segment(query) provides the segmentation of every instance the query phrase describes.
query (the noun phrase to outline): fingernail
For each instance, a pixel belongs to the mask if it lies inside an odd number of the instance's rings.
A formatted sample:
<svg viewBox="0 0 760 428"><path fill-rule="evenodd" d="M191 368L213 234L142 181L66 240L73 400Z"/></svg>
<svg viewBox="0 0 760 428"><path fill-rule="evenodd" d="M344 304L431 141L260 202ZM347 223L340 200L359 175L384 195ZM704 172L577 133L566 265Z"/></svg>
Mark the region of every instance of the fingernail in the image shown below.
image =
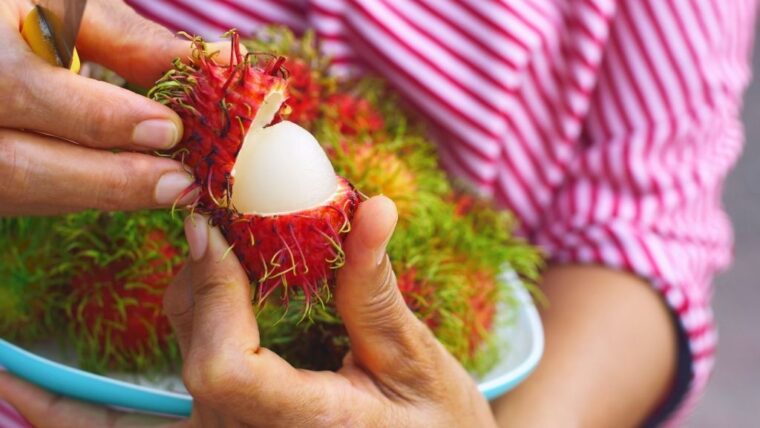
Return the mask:
<svg viewBox="0 0 760 428"><path fill-rule="evenodd" d="M175 145L179 139L179 132L176 124L170 120L164 119L149 119L140 123L134 128L132 137L133 143L137 145L155 149L166 149Z"/></svg>
<svg viewBox="0 0 760 428"><path fill-rule="evenodd" d="M204 217L198 214L192 214L185 219L185 233L189 246L190 254L192 261L199 261L204 257L208 244L208 222Z"/></svg>
<svg viewBox="0 0 760 428"><path fill-rule="evenodd" d="M378 252L376 258L376 265L378 266L382 263L385 258L386 254L386 249L389 242L392 236L393 235L389 235L383 243L377 250Z"/></svg>
<svg viewBox="0 0 760 428"><path fill-rule="evenodd" d="M191 195L186 195L180 200L179 198L186 189L194 183L193 177L184 172L175 171L177 172L168 172L161 176L155 188L155 199L158 204L167 205L176 203L181 204Z"/></svg>

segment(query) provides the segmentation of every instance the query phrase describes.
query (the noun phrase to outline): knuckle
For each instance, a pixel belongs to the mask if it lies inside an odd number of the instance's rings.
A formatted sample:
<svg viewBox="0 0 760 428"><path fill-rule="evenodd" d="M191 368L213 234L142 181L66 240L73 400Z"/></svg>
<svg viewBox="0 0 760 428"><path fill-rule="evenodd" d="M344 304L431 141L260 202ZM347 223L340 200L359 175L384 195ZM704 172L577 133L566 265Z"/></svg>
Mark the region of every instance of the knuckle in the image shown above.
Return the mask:
<svg viewBox="0 0 760 428"><path fill-rule="evenodd" d="M0 119L4 125L13 120L15 115L28 110L28 102L26 102L29 92L29 84L26 73L14 73L13 70L25 69L29 66L21 62L18 54L10 53L7 55L3 55L4 66L0 75L0 91L3 95L3 101L0 105Z"/></svg>
<svg viewBox="0 0 760 428"><path fill-rule="evenodd" d="M234 397L239 394L243 387L237 367L237 363L223 352L219 351L208 352L204 351L202 355L195 355L191 354L183 368L183 379L186 387L193 397L203 402L218 403Z"/></svg>
<svg viewBox="0 0 760 428"><path fill-rule="evenodd" d="M147 207L145 195L153 195L153 187L141 181L154 175L146 173L149 169L148 160L143 156L132 153L106 153L107 159L103 164L112 166L105 171L105 179L97 181L93 190L96 208L107 211L129 210Z"/></svg>
<svg viewBox="0 0 760 428"><path fill-rule="evenodd" d="M210 266L208 266L199 272L194 272L196 276L193 282L193 293L197 301L203 301L210 302L219 301L220 303L227 300L218 298L229 293L230 289L234 287L238 287L242 284L248 284L248 277L240 276L236 273L231 273L230 270L225 268L223 264L215 263Z"/></svg>
<svg viewBox="0 0 760 428"><path fill-rule="evenodd" d="M163 312L170 320L174 324L180 320L187 318L188 323L192 323L192 317L188 316L192 314L193 307L192 296L184 296L187 294L186 287L175 280L170 283L165 292L163 298ZM183 326L174 326L177 327L185 327Z"/></svg>
<svg viewBox="0 0 760 428"><path fill-rule="evenodd" d="M95 199L97 208L107 211L114 211L124 209L125 198L130 193L132 179L137 173L136 168L129 162L119 162L118 167L110 169L106 180L102 180L95 186ZM113 160L119 159L114 155Z"/></svg>
<svg viewBox="0 0 760 428"><path fill-rule="evenodd" d="M4 185L0 186L0 196L5 200L16 199L11 197L18 194L22 195L27 193L23 191L28 185L28 172L29 170L28 163L24 161L18 152L18 143L11 133L6 131L0 131L0 183L7 183Z"/></svg>
<svg viewBox="0 0 760 428"><path fill-rule="evenodd" d="M229 278L224 277L222 272L209 272L196 283L193 288L194 295L199 299L212 299L219 294L219 292L230 285L230 281Z"/></svg>
<svg viewBox="0 0 760 428"><path fill-rule="evenodd" d="M363 310L366 315L365 319L372 324L372 328L379 328L382 333L390 337L395 337L402 331L408 330L409 324L408 319L413 316L409 311L396 285L396 279L390 263L385 263L381 277L380 283L373 294L363 304Z"/></svg>
<svg viewBox="0 0 760 428"><path fill-rule="evenodd" d="M129 105L117 96L117 99L105 100L99 97L96 101L88 96L81 98L78 102L80 108L76 111L86 112L80 116L87 119L74 121L82 128L74 131L83 140L82 143L97 147L106 147L111 145L121 139L120 143L129 142L129 139L123 140L124 136L119 132L122 128L125 116L125 106ZM102 82L92 82L92 85L107 85Z"/></svg>

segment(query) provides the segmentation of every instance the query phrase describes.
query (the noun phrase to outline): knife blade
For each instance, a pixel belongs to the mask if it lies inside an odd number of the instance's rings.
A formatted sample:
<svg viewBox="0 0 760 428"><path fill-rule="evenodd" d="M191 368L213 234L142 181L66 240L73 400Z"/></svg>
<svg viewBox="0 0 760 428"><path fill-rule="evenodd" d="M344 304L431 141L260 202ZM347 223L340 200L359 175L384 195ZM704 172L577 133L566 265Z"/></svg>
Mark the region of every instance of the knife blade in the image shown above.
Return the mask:
<svg viewBox="0 0 760 428"><path fill-rule="evenodd" d="M36 6L40 21L40 28L46 37L49 36L55 51L56 62L61 66L65 68L70 68L73 59L75 44L87 0L40 0Z"/></svg>

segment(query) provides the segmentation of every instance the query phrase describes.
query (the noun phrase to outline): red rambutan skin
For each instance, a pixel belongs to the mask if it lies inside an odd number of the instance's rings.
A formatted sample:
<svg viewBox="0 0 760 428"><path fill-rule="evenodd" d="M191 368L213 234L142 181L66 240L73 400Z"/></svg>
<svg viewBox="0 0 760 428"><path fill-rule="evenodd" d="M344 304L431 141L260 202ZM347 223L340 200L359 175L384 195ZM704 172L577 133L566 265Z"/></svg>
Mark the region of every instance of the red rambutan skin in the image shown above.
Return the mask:
<svg viewBox="0 0 760 428"><path fill-rule="evenodd" d="M435 312L430 309L430 301L434 298L435 289L427 282L417 278L417 271L414 267L400 271L397 275L397 286L401 292L408 307L422 319L422 320L429 328L434 329L439 325L439 321Z"/></svg>
<svg viewBox="0 0 760 428"><path fill-rule="evenodd" d="M460 216L464 216L471 212L475 205L477 201L474 197L468 194L455 195L452 201L455 207L455 215Z"/></svg>
<svg viewBox="0 0 760 428"><path fill-rule="evenodd" d="M250 278L258 282L258 299L263 300L280 287L284 292L282 297L287 302L288 290L302 290L308 304L313 296L318 295L320 289L333 284L335 272L345 261L341 242L350 229L350 221L360 201L360 195L346 179L338 176L338 187L331 200L311 209L279 215L264 215L233 213L218 220L223 233L228 239Z"/></svg>
<svg viewBox="0 0 760 428"><path fill-rule="evenodd" d="M116 260L104 267L96 266L84 270L71 281L71 297L74 304L68 311L68 315L74 322L78 333L90 339L95 339L100 345L100 349L107 360L113 360L120 356L139 355L153 352L156 346L166 345L172 329L162 310L162 302L164 291L181 266L179 264L168 267L164 265L179 256L179 251L167 242L163 232L157 230L147 234L145 250L158 253L137 275L131 272L132 261L125 259Z"/></svg>
<svg viewBox="0 0 760 428"><path fill-rule="evenodd" d="M298 58L287 58L284 63L284 68L288 71L287 86L287 92L288 96L287 105L290 111L287 118L291 121L307 128L313 124L319 116L321 97L321 86L316 78L315 73L309 64Z"/></svg>
<svg viewBox="0 0 760 428"><path fill-rule="evenodd" d="M261 67L254 64L252 55L242 55L238 33L232 33L232 53L228 65L218 63L204 48L204 43L199 39L194 40L194 52L191 65L175 61L174 67L152 91L153 98L167 105L177 112L182 120L184 128L183 139L166 154L182 161L192 172L196 180L196 187L204 188L196 204L199 211L206 212L226 203L225 199L229 197L233 181L231 174L237 156L252 122L269 92L285 88L283 64L285 58L274 58Z"/></svg>
<svg viewBox="0 0 760 428"><path fill-rule="evenodd" d="M472 319L470 322L470 328L469 343L471 355L475 354L486 336L486 332L490 331L493 326L496 309L496 300L493 295L496 291L496 283L494 277L488 273L483 271L478 271L472 276L473 292L469 299L469 303L472 310Z"/></svg>
<svg viewBox="0 0 760 428"><path fill-rule="evenodd" d="M468 310L463 313L456 314L464 323L467 335L467 344L470 356L475 356L488 333L492 329L496 312L496 300L494 296L496 289L496 283L493 276L484 271L473 271L470 276L471 285L470 294L465 297L469 306ZM409 308L433 331L441 324L440 315L430 304L434 299L435 289L427 282L417 278L417 271L413 267L399 272L397 276L397 284Z"/></svg>
<svg viewBox="0 0 760 428"><path fill-rule="evenodd" d="M376 132L380 130L384 127L384 122L380 113L371 105L369 101L363 98L344 93L337 93L327 98L326 103L326 116L340 124L340 132L350 136Z"/></svg>

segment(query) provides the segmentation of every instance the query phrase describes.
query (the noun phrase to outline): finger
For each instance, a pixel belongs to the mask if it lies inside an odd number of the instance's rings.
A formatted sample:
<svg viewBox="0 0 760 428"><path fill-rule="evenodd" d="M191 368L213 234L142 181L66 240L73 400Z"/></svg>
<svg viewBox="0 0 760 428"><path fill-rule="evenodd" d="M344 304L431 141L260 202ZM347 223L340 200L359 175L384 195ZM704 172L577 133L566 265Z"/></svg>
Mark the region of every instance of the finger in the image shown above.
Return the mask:
<svg viewBox="0 0 760 428"><path fill-rule="evenodd" d="M175 203L185 204L193 198L195 194L187 194L181 197L192 183L192 179L178 162L168 159L134 153L115 153L95 150L63 142L47 137L16 131L0 129L0 188L0 214L11 215L52 215L92 208L109 211L116 210L133 210L145 208L168 207Z"/></svg>
<svg viewBox="0 0 760 428"><path fill-rule="evenodd" d="M152 86L170 67L174 58L187 59L191 52L191 42L184 37L174 35L166 28L140 15L130 7L122 2L97 1L88 3L77 43L78 48L84 57L99 63L117 72L128 81L147 87ZM210 44L209 51L220 51L217 60L222 63L226 63L230 55L230 42L220 42Z"/></svg>
<svg viewBox="0 0 760 428"><path fill-rule="evenodd" d="M414 383L421 370L434 363L431 359L431 346L435 346L435 340L431 333L413 314L407 307L397 285L385 248L390 239L397 220L397 214L394 203L386 197L375 197L361 204L352 222L352 230L345 242L346 262L338 274L336 293L336 306L345 324L351 343L353 358L357 364L370 371L380 380L385 382L389 379L402 386Z"/></svg>
<svg viewBox="0 0 760 428"><path fill-rule="evenodd" d="M192 270L186 264L166 289L164 297L164 311L170 321L179 345L182 356L186 358L189 349L192 332L194 303L192 286L193 276ZM209 219L199 214L191 214L185 220L184 224L185 234L189 244L191 260L199 261L204 257L208 244L209 226Z"/></svg>
<svg viewBox="0 0 760 428"><path fill-rule="evenodd" d="M120 1L90 1L86 7L77 41L77 47L83 57L101 64L115 71L129 81L146 87L150 86L169 68L174 58L186 58L190 53L190 42L177 37L164 27L141 16L129 6Z"/></svg>
<svg viewBox="0 0 760 428"><path fill-rule="evenodd" d="M74 74L62 68L52 66L36 56L26 44L15 26L11 28L3 25L0 29L0 40L8 41L0 49L4 65L0 70L0 91L3 95L3 101L0 105L0 127L31 129L94 147L142 149L157 149L168 148L177 142L183 133L180 119L172 110L158 103L119 87Z"/></svg>
<svg viewBox="0 0 760 428"><path fill-rule="evenodd" d="M284 427L301 426L344 426L357 407L369 412L373 404L372 397L359 392L348 378L332 372L314 372L295 369L284 360L265 348L261 348L255 353L250 353L242 357L229 354L222 350L212 350L205 359L195 358L192 353L183 367L183 379L194 400L194 405L203 407L193 416L200 419L212 420L222 415L226 418L234 418L241 423L253 426ZM193 342L193 353L197 342Z"/></svg>
<svg viewBox="0 0 760 428"><path fill-rule="evenodd" d="M166 426L173 421L148 415L127 414L103 407L56 395L31 384L21 380L6 372L0 372L0 399L9 403L29 422L35 427L44 428L50 427L63 428L111 427ZM171 424L175 428L181 424Z"/></svg>
<svg viewBox="0 0 760 428"><path fill-rule="evenodd" d="M140 86L149 87L170 68L174 59L178 58L185 60L191 56L191 42L187 37L174 34L166 28L153 21L142 16L122 1L91 1L86 5L76 44L77 52L85 59L99 63L114 71L127 80ZM18 49L27 45L19 29L25 16L32 10L33 2L26 2L18 8L18 12L14 9L0 16L6 23L0 31L0 39L5 42L0 48L3 58L7 58L9 54L18 54L32 49ZM210 51L219 51L217 62L226 63L230 57L230 42L219 42L207 44Z"/></svg>
<svg viewBox="0 0 760 428"><path fill-rule="evenodd" d="M209 227L202 217L193 226L194 216L188 219L188 230L191 258L181 279L188 281L184 284L192 290L193 308L193 326L190 352L194 351L191 344L197 341L204 348L224 349L228 347L242 351L256 351L259 346L258 330L251 303L251 289L249 280L235 255L217 227ZM202 235L207 234L206 238L195 239L194 232ZM197 246L206 243L205 251Z"/></svg>
<svg viewBox="0 0 760 428"><path fill-rule="evenodd" d="M59 67L53 67L34 55L14 26L0 27L0 40L7 40L8 44L0 49L6 72L0 72L0 93L8 95L0 105L0 126L34 130L93 147L135 149L165 149L177 144L183 133L181 120L172 110L158 103L119 87L73 74ZM128 80L149 87L171 66L171 60L176 57L188 58L190 54L190 41L177 39L160 26L141 17L122 2L89 2L86 9L78 43L82 53L123 75ZM221 51L216 60L222 64L229 60L230 43L223 42L207 47L211 51ZM25 70L17 74L12 70Z"/></svg>
<svg viewBox="0 0 760 428"><path fill-rule="evenodd" d="M9 128L28 129L51 135L92 147L149 150L167 149L178 142L182 134L182 124L178 116L171 109L147 98L111 84L75 75L64 69L52 67L28 51L24 56L0 73L0 93L4 93L4 99L0 106L0 126ZM21 68L25 73L17 73L12 70Z"/></svg>

